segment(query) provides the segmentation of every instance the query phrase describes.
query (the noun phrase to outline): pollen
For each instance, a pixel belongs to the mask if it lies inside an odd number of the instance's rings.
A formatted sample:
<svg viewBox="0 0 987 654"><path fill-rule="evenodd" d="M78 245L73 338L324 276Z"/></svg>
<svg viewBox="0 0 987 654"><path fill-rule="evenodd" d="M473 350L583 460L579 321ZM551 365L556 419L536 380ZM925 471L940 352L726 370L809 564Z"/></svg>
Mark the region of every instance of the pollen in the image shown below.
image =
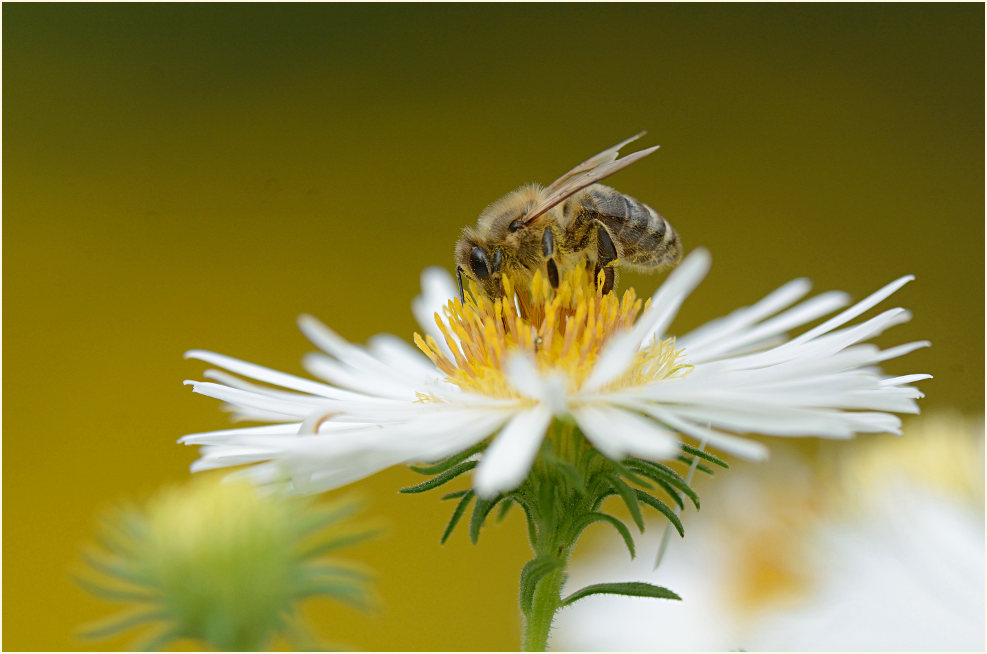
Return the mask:
<svg viewBox="0 0 987 654"><path fill-rule="evenodd" d="M563 274L556 290L540 272L536 272L527 288L515 288L508 276L503 278L504 296L493 301L472 286L465 303L455 297L433 316L451 356L430 336L414 335L415 343L450 381L466 391L501 397L520 397L507 378L503 367L508 357L518 352L529 355L543 373L562 373L569 393L578 392L590 373L606 342L615 335L629 329L648 304L637 297L633 289L627 289L619 299L615 293L602 294L603 272L595 279L585 267L577 266ZM672 338L643 348L627 373L609 385L618 387L640 384L673 375L681 370Z"/></svg>

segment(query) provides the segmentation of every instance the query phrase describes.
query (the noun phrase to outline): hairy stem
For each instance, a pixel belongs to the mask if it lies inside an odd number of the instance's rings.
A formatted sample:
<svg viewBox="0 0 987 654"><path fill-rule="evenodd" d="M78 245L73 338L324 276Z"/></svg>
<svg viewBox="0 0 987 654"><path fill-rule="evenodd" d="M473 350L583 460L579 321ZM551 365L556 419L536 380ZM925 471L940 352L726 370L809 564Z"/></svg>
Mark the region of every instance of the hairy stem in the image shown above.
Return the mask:
<svg viewBox="0 0 987 654"><path fill-rule="evenodd" d="M544 652L547 647L550 631L556 614L561 604L561 591L566 578L566 570L569 554L569 548L563 545L561 553L557 550L558 565L554 571L547 574L537 584L530 609L524 616L524 628L522 640L522 651L535 652Z"/></svg>

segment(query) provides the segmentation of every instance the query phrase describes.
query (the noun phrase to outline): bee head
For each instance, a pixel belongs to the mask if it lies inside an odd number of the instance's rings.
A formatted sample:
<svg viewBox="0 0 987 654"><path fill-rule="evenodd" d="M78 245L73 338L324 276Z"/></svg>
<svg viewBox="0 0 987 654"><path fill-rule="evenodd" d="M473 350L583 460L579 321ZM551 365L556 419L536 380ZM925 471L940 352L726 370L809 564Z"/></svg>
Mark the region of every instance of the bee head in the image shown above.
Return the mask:
<svg viewBox="0 0 987 654"><path fill-rule="evenodd" d="M502 286L501 277L504 259L503 251L500 246L492 247L475 239L465 237L457 243L456 254L456 262L463 275L471 279L479 285L488 297L497 297L502 294Z"/></svg>

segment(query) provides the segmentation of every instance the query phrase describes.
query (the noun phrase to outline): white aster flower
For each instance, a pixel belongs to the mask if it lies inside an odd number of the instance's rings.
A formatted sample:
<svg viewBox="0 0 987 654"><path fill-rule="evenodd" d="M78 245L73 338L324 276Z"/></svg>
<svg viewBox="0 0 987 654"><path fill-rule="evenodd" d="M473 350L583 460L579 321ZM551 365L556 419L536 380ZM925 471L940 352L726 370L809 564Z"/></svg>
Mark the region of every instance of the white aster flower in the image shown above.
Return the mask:
<svg viewBox="0 0 987 654"><path fill-rule="evenodd" d="M559 650L677 651L985 651L984 476L984 421L935 412L905 422L903 439L872 439L851 450L829 451L813 460L790 452L761 467L739 466L703 490L703 511L685 516L689 545L674 543L657 571L645 557L631 562L619 553L603 550L572 564L568 583L574 587L627 576L674 587L685 601L659 604L632 598L597 595L561 612L555 633Z"/></svg>
<svg viewBox="0 0 987 654"><path fill-rule="evenodd" d="M194 351L187 355L223 369L205 373L213 381L191 382L194 391L227 402L237 418L274 424L187 435L180 442L203 445L195 470L255 463L240 473L264 483L287 483L295 492L314 492L341 486L398 463L440 460L494 437L483 453L472 482L477 494L486 498L513 489L525 479L553 418L573 421L594 447L612 460L632 456L654 459L674 458L680 451L680 434L750 460L767 456L763 444L733 434L849 438L858 433L899 433L900 421L893 413L917 413L916 399L923 395L909 385L930 375L885 376L876 365L929 344L920 341L883 350L864 341L911 317L903 308L890 309L866 321L848 325L913 278L904 276L793 339L784 334L848 305L845 293L827 292L798 303L811 288L806 278L789 282L759 301L675 339L667 331L679 307L708 271L711 256L699 249L685 259L646 304L632 293L600 295L598 286L582 268L565 274L557 292L537 274L530 289L513 289L505 278L505 300L458 299L451 276L436 267L423 272L423 292L412 305L425 334L414 339L427 358L393 335L376 336L364 347L351 344L311 317L301 317L300 328L322 352L305 356L304 366L317 382L210 352Z"/></svg>

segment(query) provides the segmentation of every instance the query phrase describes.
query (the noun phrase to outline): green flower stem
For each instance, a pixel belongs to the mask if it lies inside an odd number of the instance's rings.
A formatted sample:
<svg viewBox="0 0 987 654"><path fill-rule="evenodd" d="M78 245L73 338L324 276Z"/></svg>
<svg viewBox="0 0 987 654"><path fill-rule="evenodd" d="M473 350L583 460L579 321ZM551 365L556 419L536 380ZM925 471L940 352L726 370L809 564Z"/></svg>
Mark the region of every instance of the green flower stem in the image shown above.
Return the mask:
<svg viewBox="0 0 987 654"><path fill-rule="evenodd" d="M525 608L523 600L524 625L522 651L545 651L554 618L562 602L561 594L570 555L575 543L572 526L575 519L592 509L593 500L561 474L556 464L546 461L544 455L537 460L522 493L526 496L526 504L535 527L531 544L537 561L551 562L550 571L538 580L529 606ZM557 421L553 424L545 449L563 461L579 462L581 453L587 446L583 437L575 435L574 423ZM572 468L579 478L586 479L587 470Z"/></svg>
<svg viewBox="0 0 987 654"><path fill-rule="evenodd" d="M660 512L682 533L681 523L676 512L664 502L632 484L666 492L679 507L684 504L683 496L693 501L698 509L698 498L676 471L663 465L631 457L621 461L611 460L593 448L571 419L556 419L548 430L526 479L514 490L491 497L478 497L469 489L447 493L442 499L460 498L441 540L445 541L474 499L469 538L475 543L488 514L500 504L502 517L505 509L517 504L525 513L529 541L535 556L525 564L520 576L520 605L524 622L522 645L523 651L545 651L555 615L560 608L589 595L602 593L679 600L679 596L667 589L642 582L621 582L591 585L562 597L570 554L580 536L589 525L599 522L607 523L619 533L633 559L635 548L629 528L621 519L600 510L602 502L610 496L619 496L637 527L644 531L641 503ZM416 493L441 486L473 468L477 462L467 460L470 450L427 467L414 468L423 474L437 476L402 491Z"/></svg>
<svg viewBox="0 0 987 654"><path fill-rule="evenodd" d="M522 643L522 651L535 652L545 652L547 645L549 633L556 613L561 605L561 590L566 578L566 569L569 553L567 549L559 558L559 564L558 568L541 579L536 586L531 608L524 616L524 629Z"/></svg>

